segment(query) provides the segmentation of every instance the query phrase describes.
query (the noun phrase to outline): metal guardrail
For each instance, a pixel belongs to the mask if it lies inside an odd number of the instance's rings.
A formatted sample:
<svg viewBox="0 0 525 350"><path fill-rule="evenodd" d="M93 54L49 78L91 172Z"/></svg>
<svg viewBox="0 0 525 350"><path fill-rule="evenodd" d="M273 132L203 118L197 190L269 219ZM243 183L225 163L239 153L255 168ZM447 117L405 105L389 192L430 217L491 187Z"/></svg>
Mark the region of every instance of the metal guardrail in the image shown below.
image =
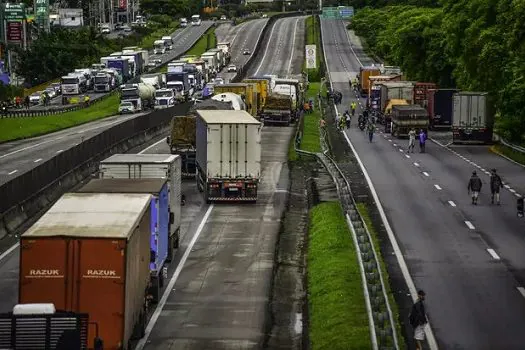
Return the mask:
<svg viewBox="0 0 525 350"><path fill-rule="evenodd" d="M508 147L517 152L524 153L525 153L525 147L522 147L508 142L501 138L500 141L504 146Z"/></svg>

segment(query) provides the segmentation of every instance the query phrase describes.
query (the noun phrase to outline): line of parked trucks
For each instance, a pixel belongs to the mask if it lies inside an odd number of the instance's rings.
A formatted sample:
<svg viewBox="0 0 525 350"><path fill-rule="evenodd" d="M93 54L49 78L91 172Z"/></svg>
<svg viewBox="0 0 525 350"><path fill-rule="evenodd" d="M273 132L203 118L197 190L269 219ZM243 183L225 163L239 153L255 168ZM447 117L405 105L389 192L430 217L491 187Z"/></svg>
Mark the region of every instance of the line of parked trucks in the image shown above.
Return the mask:
<svg viewBox="0 0 525 350"><path fill-rule="evenodd" d="M167 278L167 268L179 246L179 242L183 196L181 192L181 156L169 154L116 154L100 162L98 172L99 176L73 192L64 194L38 221L20 237L19 302L11 312L0 314L0 349L54 349L59 342L65 349L132 349L133 342L144 336L148 318L152 308L161 298L161 292ZM261 137L262 123L245 111L228 109L218 110L196 110L195 132L197 145L196 166L199 172L198 184L208 202L217 200L256 201L261 172Z"/></svg>
<svg viewBox="0 0 525 350"><path fill-rule="evenodd" d="M361 96L367 97L367 105L372 112L385 126L385 132L390 132L393 136L400 137L407 136L411 128L427 130L432 129L452 129L454 143L491 143L493 134L494 114L493 105L487 92L469 92L456 89L441 89L434 83L406 81L399 67L391 66L372 66L360 67L358 78L358 88Z"/></svg>

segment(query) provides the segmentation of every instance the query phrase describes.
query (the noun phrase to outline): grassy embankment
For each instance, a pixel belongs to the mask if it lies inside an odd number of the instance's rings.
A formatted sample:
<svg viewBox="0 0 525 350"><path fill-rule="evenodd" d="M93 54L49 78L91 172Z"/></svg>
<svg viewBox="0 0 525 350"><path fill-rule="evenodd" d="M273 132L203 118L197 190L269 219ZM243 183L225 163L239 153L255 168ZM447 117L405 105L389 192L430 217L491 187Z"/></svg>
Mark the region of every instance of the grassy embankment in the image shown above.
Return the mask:
<svg viewBox="0 0 525 350"><path fill-rule="evenodd" d="M521 152L516 151L502 144L498 144L491 147L490 148L491 151L496 154L501 155L523 165L525 165L525 154Z"/></svg>
<svg viewBox="0 0 525 350"><path fill-rule="evenodd" d="M212 27L206 31L206 33L183 55L193 55L200 56L209 49L216 47L217 43L217 39L215 33L215 29L216 28ZM162 73L167 73L167 65L164 66L157 70Z"/></svg>
<svg viewBox="0 0 525 350"><path fill-rule="evenodd" d="M54 115L36 117L4 118L0 119L0 142L4 142L18 139L38 136L103 118L116 114L118 108L119 98L118 94L114 94L98 102L87 108L75 111Z"/></svg>
<svg viewBox="0 0 525 350"><path fill-rule="evenodd" d="M366 307L356 251L353 241L339 202L325 202L314 207L310 212L309 238L307 259L308 269L309 329L309 336L312 349L348 350L352 349L359 350L371 348L371 344Z"/></svg>
<svg viewBox="0 0 525 350"><path fill-rule="evenodd" d="M393 296L388 278L387 279L388 274L385 263L381 255L380 248L381 241L378 234L373 225L369 210L366 204L360 203L356 205L358 211L363 219L366 226L372 238L372 241L378 255L381 272L383 276L387 295L389 299L389 303L392 311L398 340L400 344L404 344L403 340L403 336L401 330L401 326L399 322L399 313L398 309L397 304Z"/></svg>

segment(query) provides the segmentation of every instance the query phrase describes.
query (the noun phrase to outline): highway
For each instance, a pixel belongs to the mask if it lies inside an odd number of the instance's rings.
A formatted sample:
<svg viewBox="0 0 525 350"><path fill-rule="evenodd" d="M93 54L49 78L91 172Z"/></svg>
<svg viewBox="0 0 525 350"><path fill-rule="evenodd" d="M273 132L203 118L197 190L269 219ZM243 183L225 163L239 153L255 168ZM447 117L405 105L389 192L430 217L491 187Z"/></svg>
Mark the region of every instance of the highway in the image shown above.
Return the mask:
<svg viewBox="0 0 525 350"><path fill-rule="evenodd" d="M173 33L171 35L174 42L173 49L161 55L153 55L153 48L147 48L149 51L149 59L160 59L163 63L168 62L181 55L185 52L190 49L194 42L195 42L215 23L212 21L203 21L201 26L192 26L182 29L178 29ZM50 108L41 106L43 105L32 106L30 110L41 110L57 108L62 108L61 94L50 101ZM91 91L87 93L91 100L98 99L106 94L103 93L95 93ZM81 66L76 68L82 68Z"/></svg>
<svg viewBox="0 0 525 350"><path fill-rule="evenodd" d="M224 204L207 206L205 220L199 224L185 256L171 280L164 297L149 323L145 337L136 349L260 349L265 339L265 327L268 321L268 304L270 296L275 246L280 226L280 219L284 209L288 182L287 153L289 141L293 133L293 127L265 127L262 133L262 175L257 204L232 205ZM274 62L287 62L290 53L282 50L277 56L267 55L262 51L263 63L268 66L267 60ZM303 54L303 48L296 44L293 52L300 58ZM293 26L287 26L285 37L293 37ZM300 74L301 64L291 68L291 73ZM261 70L260 74L272 73Z"/></svg>
<svg viewBox="0 0 525 350"><path fill-rule="evenodd" d="M519 186L519 170L516 166L488 153L485 147L453 147L449 149L428 141L426 154L406 154L407 140L399 140L381 133L376 134L373 143L369 143L365 134L357 129L355 119L351 128L346 133L368 173L392 227L415 285L427 292L427 307L432 327L441 349L522 349L525 342L525 258L524 221L516 217L515 194L507 190L502 191L502 203L500 207L490 205L488 175L482 171L497 167L504 179L508 179L510 187ZM349 102L358 99L363 105L364 101L349 89L348 76L354 77L361 64L365 65L372 62L355 41L351 48L343 21L322 20L323 38L328 67L335 89L343 92L343 101L338 110L349 109ZM479 206L472 206L467 192L467 184L472 170L477 170L484 184ZM394 290L401 295L408 292L405 285L394 285ZM409 313L409 298L400 311L402 316Z"/></svg>
<svg viewBox="0 0 525 350"><path fill-rule="evenodd" d="M123 116L117 115L92 122L46 135L28 139L9 142L0 144L0 185L27 171L31 170L41 162L48 160L58 153L62 152L72 147L86 139L99 133L111 126L141 115L141 113L129 116ZM199 27L189 27L179 32L179 41L175 43L174 48L171 53L163 55L156 55L152 57L161 57L166 60L173 59L176 55L180 55L190 48L192 43L204 33L213 22L207 20Z"/></svg>
<svg viewBox="0 0 525 350"><path fill-rule="evenodd" d="M248 21L236 26L232 26L231 24L224 24L218 27L215 32L217 37L217 42L230 42L232 48L230 64L235 64L238 70L245 65L249 58L253 56L255 48L265 26L269 19L257 19L255 20ZM219 76L223 78L225 82L229 82L237 73L227 73L227 67L220 72ZM243 55L243 49L250 49L250 55Z"/></svg>

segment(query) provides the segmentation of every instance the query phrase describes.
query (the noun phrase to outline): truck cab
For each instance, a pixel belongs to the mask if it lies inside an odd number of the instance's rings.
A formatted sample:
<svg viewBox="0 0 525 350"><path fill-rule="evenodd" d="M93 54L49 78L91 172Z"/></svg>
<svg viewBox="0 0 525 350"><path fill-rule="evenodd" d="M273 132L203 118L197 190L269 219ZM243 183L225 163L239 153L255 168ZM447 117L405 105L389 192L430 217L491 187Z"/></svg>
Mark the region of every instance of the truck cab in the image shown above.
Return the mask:
<svg viewBox="0 0 525 350"><path fill-rule="evenodd" d="M193 15L191 18L191 22L192 26L200 26L202 22L200 16L201 15Z"/></svg>
<svg viewBox="0 0 525 350"><path fill-rule="evenodd" d="M111 88L115 85L112 82L112 78L108 73L102 72L96 75L94 79L94 91L100 93L109 92L113 89Z"/></svg>
<svg viewBox="0 0 525 350"><path fill-rule="evenodd" d="M66 96L77 95L85 91L86 81L85 77L82 75L76 75L70 74L61 78L61 84L62 94Z"/></svg>
<svg viewBox="0 0 525 350"><path fill-rule="evenodd" d="M164 89L160 89L156 90L155 95L155 105L154 109L163 109L171 107L175 105L176 101L176 97L175 92L171 89L166 88Z"/></svg>
<svg viewBox="0 0 525 350"><path fill-rule="evenodd" d="M166 52L166 48L164 40L158 40L154 41L154 54L160 55L165 53Z"/></svg>
<svg viewBox="0 0 525 350"><path fill-rule="evenodd" d="M231 56L231 43L229 42L221 42L217 43L217 49L219 49L223 51L225 58L226 64L227 66L230 62Z"/></svg>
<svg viewBox="0 0 525 350"><path fill-rule="evenodd" d="M188 20L185 18L181 18L180 21L180 27L182 28L186 28L188 25Z"/></svg>
<svg viewBox="0 0 525 350"><path fill-rule="evenodd" d="M160 39L163 40L165 42L166 50L172 50L173 46L173 41L172 37L168 35L169 36L164 36Z"/></svg>

